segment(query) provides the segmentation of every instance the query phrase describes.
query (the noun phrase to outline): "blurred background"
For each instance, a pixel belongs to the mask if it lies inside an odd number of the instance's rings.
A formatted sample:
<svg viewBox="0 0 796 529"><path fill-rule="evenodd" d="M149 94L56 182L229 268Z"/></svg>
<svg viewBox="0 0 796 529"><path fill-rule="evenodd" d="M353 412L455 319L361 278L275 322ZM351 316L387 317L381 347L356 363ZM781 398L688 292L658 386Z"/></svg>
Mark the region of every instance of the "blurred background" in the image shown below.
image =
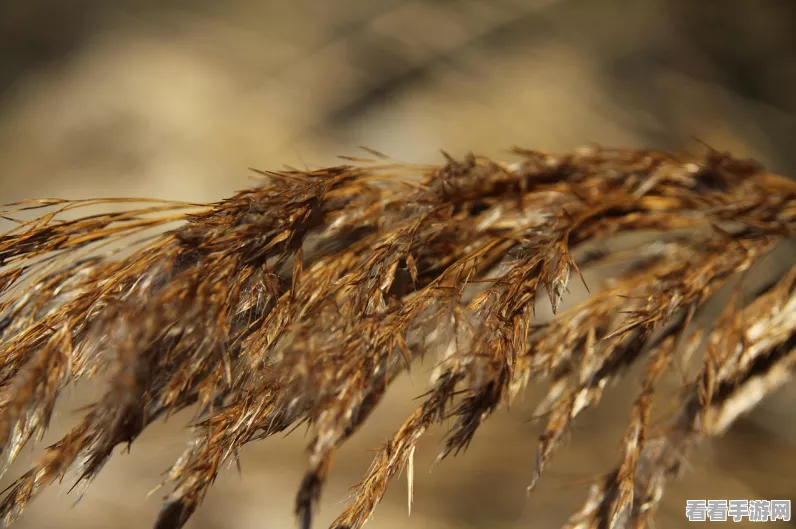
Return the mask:
<svg viewBox="0 0 796 529"><path fill-rule="evenodd" d="M357 155L360 144L409 162L440 161L439 148L458 156L469 151L500 158L511 145L563 151L592 142L615 146L705 151L704 145L755 158L781 174L796 175L796 3L792 0L351 0L226 0L0 0L0 204L31 197L147 196L198 201L216 200L254 183L247 168L313 167L336 163L336 155ZM639 385L633 373L577 424L570 444L557 455L534 495L526 497L540 427L526 422L539 391L531 388L524 402L494 416L477 436L468 454L427 471L440 446L438 432L420 444L416 463L415 504L407 519L405 482L397 479L368 528L556 528L585 496L585 481L615 465L630 403L623 395ZM658 517L658 527L685 527L686 498L796 498L796 392L791 389L773 396L720 440L703 450L681 483L669 487ZM145 433L128 454L121 449L73 509L79 495L50 490L31 504L17 528L147 528L155 519L162 491L146 496L186 444L188 416L177 416ZM293 528L293 498L303 472L305 440L300 431L287 438L262 442L243 450L241 475L233 467L223 474L187 527L195 529ZM315 527L327 527L369 463L371 453L416 405L410 398L425 392L427 377L415 372L395 386L369 425L340 452ZM77 406L93 392L77 387L57 413L49 442L75 422ZM26 451L2 483L22 472L40 449ZM779 260L793 262L793 251Z"/></svg>

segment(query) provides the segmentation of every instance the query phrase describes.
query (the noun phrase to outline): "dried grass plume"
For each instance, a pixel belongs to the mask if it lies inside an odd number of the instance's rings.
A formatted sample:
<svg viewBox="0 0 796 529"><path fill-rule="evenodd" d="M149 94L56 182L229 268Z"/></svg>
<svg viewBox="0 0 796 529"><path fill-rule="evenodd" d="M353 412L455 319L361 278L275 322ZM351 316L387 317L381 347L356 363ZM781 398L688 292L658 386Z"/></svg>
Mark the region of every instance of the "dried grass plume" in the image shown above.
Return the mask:
<svg viewBox="0 0 796 529"><path fill-rule="evenodd" d="M321 170L264 172L262 184L210 205L147 200L31 200L6 206L1 216L15 225L0 237L0 445L4 471L26 444L44 434L60 392L80 379L98 379L106 391L78 423L5 491L0 503L2 524L10 524L41 489L76 472L76 485L93 479L119 443L132 443L151 422L187 407L199 410L192 443L167 474L168 495L155 529L179 529L198 507L222 466L236 459L240 446L304 424L310 428L307 469L294 505L302 527L308 528L337 449L370 417L391 383L424 356L438 367L419 405L377 454L333 528L358 529L368 520L392 479L402 471L412 474L415 445L428 429L443 422L450 427L440 458L465 450L481 424L532 381L549 387L534 416L546 424L539 442L531 489L581 412L598 404L606 386L635 364L644 364L644 375L621 444L622 456L566 524L573 528L644 527L650 523L668 480L677 476L693 446L724 431L739 416L793 377L796 366L796 266L750 297L737 296L710 326L693 325L706 302L796 231L796 184L753 163L713 151L702 157L588 147L563 156L516 148L519 161L508 165L472 155L437 166L399 165L380 155ZM677 414L660 432L649 427L655 390L663 376L690 362L698 367L682 387ZM581 270L619 262L622 269L573 308L558 310L571 281L580 281ZM657 240L630 252L578 251L622 233L657 232ZM538 297L545 296L556 314L549 320L534 317ZM121 206L121 211L83 214L84 208Z"/></svg>

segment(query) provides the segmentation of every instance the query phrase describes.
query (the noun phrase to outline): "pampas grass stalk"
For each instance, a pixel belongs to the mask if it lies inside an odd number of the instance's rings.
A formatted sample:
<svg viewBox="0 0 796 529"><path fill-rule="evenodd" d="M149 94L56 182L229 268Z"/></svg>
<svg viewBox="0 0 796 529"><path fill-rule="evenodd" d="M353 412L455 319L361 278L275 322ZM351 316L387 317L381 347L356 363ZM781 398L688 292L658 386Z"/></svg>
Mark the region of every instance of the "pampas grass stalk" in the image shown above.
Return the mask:
<svg viewBox="0 0 796 529"><path fill-rule="evenodd" d="M472 155L437 166L399 165L374 152L375 160L349 159L346 165L313 171L262 172L262 184L215 203L199 204L145 200L29 200L7 206L1 215L16 225L0 238L0 441L4 471L30 441L42 438L62 390L82 378L102 381L106 391L82 419L6 490L0 504L1 522L9 525L43 488L75 471L78 485L98 475L116 445L133 442L150 423L187 407L200 410L193 441L168 473L169 495L154 527L180 529L198 507L223 465L235 460L242 445L305 424L311 429L307 468L294 506L302 527L309 528L336 451L373 413L391 383L420 358L430 357L438 368L418 407L379 451L333 528L358 529L368 520L392 479L404 469L412 476L414 447L431 426L450 424L440 459L464 451L483 422L533 381L549 388L533 415L544 423L530 489L583 411L598 405L605 388L637 363L645 370L621 443L621 457L566 524L571 528L644 527L650 523L667 482L677 477L693 447L724 432L735 419L792 378L796 365L796 266L746 301L736 297L710 326L693 325L710 299L796 232L796 184L753 163L712 151L703 157L592 147L562 155L515 149L519 162L507 164ZM683 384L676 417L658 433L649 428L656 386L689 359L697 359L696 374ZM571 281L581 281L581 270L616 261L625 265L584 301L560 311ZM592 252L576 258L577 250L627 232L657 232L658 240L629 253ZM547 297L555 315L549 320L534 317L539 296ZM81 215L82 208L122 204L124 211Z"/></svg>

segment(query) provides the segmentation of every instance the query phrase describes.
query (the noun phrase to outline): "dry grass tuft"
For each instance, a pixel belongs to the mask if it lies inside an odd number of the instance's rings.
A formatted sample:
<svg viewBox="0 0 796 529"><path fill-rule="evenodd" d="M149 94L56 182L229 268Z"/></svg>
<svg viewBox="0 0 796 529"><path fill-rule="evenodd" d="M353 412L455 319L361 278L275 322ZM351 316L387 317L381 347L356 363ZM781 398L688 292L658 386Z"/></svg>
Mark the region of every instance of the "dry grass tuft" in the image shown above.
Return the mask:
<svg viewBox="0 0 796 529"><path fill-rule="evenodd" d="M27 442L43 435L60 391L81 378L99 378L107 391L77 425L7 490L0 504L2 522L11 523L42 488L76 470L79 484L93 479L119 443L130 443L154 420L190 406L200 409L193 442L169 472L166 482L174 488L154 526L159 529L181 528L201 502L223 464L234 461L240 446L306 422L311 429L307 469L294 507L303 527L308 528L337 448L367 420L392 382L419 357L432 355L437 367L431 387L418 408L379 451L334 528L358 529L369 518L396 472L411 471L415 444L431 426L453 419L440 458L465 450L482 422L533 380L550 386L535 415L545 421L532 486L583 409L597 405L606 386L637 362L646 365L642 386L631 412L617 467L596 484L567 527L642 527L649 523L669 478L676 477L693 445L723 432L740 415L791 378L796 368L796 267L746 302L738 295L709 329L694 328L694 318L715 293L796 232L796 183L716 151L700 159L650 151L613 150L593 147L562 156L517 149L521 162L506 165L472 155L439 167L397 165L383 158L310 172L266 172L263 184L211 205L124 200L97 201L33 200L10 205L1 215L10 220L29 210L46 212L0 236L0 441L6 469ZM609 262L624 262L621 271L587 300L544 321L533 317L538 295L546 296L556 312L573 276ZM677 417L657 434L649 428L655 390L663 376L686 365L691 357L701 364L683 388ZM584 244L639 230L657 232L658 240L629 254L587 253L576 261L573 252ZM120 203L127 210L65 219L74 209Z"/></svg>

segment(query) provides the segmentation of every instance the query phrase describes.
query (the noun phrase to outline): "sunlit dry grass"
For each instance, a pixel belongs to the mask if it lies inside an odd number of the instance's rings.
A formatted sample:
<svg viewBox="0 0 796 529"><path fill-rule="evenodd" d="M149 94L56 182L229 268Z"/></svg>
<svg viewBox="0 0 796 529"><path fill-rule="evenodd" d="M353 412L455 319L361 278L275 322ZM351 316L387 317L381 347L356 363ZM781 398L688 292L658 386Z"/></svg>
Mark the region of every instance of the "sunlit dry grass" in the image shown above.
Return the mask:
<svg viewBox="0 0 796 529"><path fill-rule="evenodd" d="M581 411L598 404L605 387L635 363L645 363L645 376L628 421L621 464L591 489L587 501L568 523L573 527L639 527L647 525L661 498L666 480L678 475L693 445L723 432L740 415L790 379L796 364L796 269L757 292L749 303L738 294L709 329L692 325L705 303L796 231L796 184L755 164L713 151L702 157L590 147L565 156L517 149L518 163L500 163L473 155L435 167L398 164L382 156L316 171L265 172L262 184L210 205L138 200L85 201L33 200L8 206L3 216L13 220L29 210L47 212L33 220L25 220L0 238L0 381L0 441L7 468L25 444L43 434L61 390L81 378L96 378L106 383L106 393L67 434L7 490L0 506L4 523L11 523L40 489L74 471L80 484L97 475L116 445L132 442L152 421L185 408L198 409L194 441L168 473L169 495L155 527L180 528L198 507L221 468L245 444L306 423L310 428L307 469L294 508L303 526L308 527L338 448L369 418L391 383L423 356L438 364L431 385L418 407L379 452L334 528L359 528L369 518L393 477L403 470L412 479L414 447L430 426L452 420L440 459L466 449L481 423L534 379L549 386L534 415L547 424L539 442L533 486ZM692 360L698 368L683 386L678 414L658 433L649 427L655 389L664 373L686 369ZM557 312L571 281L580 281L580 270L619 262L621 271L579 305ZM658 240L627 253L576 252L590 243L641 230L660 233ZM130 209L66 219L61 215L83 207L121 204ZM548 321L534 318L540 293L558 314ZM176 222L181 225L164 233L151 232Z"/></svg>

